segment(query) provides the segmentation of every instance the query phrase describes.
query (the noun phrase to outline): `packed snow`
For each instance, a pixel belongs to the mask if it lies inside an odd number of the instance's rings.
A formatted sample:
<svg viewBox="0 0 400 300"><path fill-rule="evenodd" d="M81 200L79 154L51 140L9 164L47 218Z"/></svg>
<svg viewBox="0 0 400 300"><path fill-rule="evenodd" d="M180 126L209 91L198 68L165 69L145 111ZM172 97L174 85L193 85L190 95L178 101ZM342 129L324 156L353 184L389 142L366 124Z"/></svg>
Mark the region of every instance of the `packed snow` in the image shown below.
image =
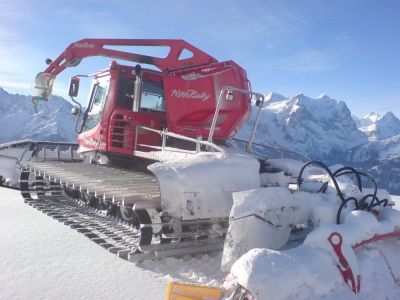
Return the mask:
<svg viewBox="0 0 400 300"><path fill-rule="evenodd" d="M0 293L4 299L24 299L28 298L49 299L94 298L101 299L118 298L153 299L164 299L167 280L174 280L219 287L228 273L220 270L221 260L221 253L215 253L145 261L135 265L116 257L78 233L23 203L18 191L0 189L0 249L2 254L0 280ZM355 252L362 280L360 296L356 296L344 282L337 268L334 256L320 242L322 237L331 230L337 230L338 225L322 224L319 228L308 236L303 245L286 250L256 249L250 250L235 262L224 286L229 289L234 282L244 285L259 299L336 299L340 298L353 299L398 299L400 295L399 281L400 275L400 258L397 254L400 244L399 239L390 239L378 242L372 246L361 246ZM340 232L352 243L346 234L350 232L350 237L367 238L372 234L379 231L373 216L363 212L355 212L350 215L350 222ZM381 215L388 220L397 220L399 211ZM305 198L301 197L296 200L287 200L305 202ZM400 198L394 197L395 203L400 204ZM390 262L391 272L386 265ZM386 222L386 230L391 222Z"/></svg>
<svg viewBox="0 0 400 300"><path fill-rule="evenodd" d="M0 189L0 251L1 255L0 264L0 294L2 299L109 299L114 297L144 299L162 299L166 282L163 278L153 272L145 271L110 254L83 236L25 204L18 191Z"/></svg>
<svg viewBox="0 0 400 300"><path fill-rule="evenodd" d="M82 235L42 213L24 203L19 191L0 188L0 295L0 299L164 299L168 281L173 279L178 281L199 283L218 286L225 274L219 271L220 252L211 255L185 256L181 258L168 258L157 261L146 261L135 265L119 258L115 255L108 252Z"/></svg>

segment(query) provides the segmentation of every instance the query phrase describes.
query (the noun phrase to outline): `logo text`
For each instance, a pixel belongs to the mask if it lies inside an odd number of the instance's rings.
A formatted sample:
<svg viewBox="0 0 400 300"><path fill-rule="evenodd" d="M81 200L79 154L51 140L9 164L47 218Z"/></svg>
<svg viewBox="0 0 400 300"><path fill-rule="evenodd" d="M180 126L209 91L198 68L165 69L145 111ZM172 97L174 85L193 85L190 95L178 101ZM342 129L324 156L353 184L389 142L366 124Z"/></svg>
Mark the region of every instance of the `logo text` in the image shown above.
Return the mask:
<svg viewBox="0 0 400 300"><path fill-rule="evenodd" d="M172 91L171 89L171 96L177 98L187 99L192 100L197 100L203 102L209 99L211 95L204 91L202 92L200 92L194 89L184 90L177 89L173 89Z"/></svg>

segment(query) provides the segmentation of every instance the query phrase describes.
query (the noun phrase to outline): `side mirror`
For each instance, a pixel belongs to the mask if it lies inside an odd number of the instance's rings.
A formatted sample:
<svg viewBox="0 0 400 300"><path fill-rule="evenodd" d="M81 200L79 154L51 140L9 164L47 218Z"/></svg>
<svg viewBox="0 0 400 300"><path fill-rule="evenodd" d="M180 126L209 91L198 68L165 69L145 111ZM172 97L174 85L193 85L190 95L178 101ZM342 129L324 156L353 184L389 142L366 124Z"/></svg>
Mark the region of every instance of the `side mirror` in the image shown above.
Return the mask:
<svg viewBox="0 0 400 300"><path fill-rule="evenodd" d="M70 81L69 92L69 96L72 97L76 97L78 95L80 79L77 77L72 77Z"/></svg>
<svg viewBox="0 0 400 300"><path fill-rule="evenodd" d="M257 99L255 103L255 104L257 107L261 107L263 103L264 102L260 99Z"/></svg>
<svg viewBox="0 0 400 300"><path fill-rule="evenodd" d="M71 110L71 114L75 116L79 116L81 112L80 108L78 107L73 107Z"/></svg>

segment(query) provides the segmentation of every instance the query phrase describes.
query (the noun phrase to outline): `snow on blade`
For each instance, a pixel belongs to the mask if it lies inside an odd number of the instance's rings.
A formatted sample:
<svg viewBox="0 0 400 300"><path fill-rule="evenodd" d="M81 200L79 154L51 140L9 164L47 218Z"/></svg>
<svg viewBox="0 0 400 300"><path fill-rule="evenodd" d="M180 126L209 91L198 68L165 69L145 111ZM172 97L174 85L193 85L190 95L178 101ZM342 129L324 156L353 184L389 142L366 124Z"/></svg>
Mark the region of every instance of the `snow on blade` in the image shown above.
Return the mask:
<svg viewBox="0 0 400 300"><path fill-rule="evenodd" d="M157 177L160 187L163 210L167 212L173 217L178 219L189 220L201 218L219 218L228 216L232 206L232 192L257 188L260 186L259 169L259 162L250 156L244 154L228 153L224 154L218 153L200 153L184 159L161 163L156 163L148 167Z"/></svg>

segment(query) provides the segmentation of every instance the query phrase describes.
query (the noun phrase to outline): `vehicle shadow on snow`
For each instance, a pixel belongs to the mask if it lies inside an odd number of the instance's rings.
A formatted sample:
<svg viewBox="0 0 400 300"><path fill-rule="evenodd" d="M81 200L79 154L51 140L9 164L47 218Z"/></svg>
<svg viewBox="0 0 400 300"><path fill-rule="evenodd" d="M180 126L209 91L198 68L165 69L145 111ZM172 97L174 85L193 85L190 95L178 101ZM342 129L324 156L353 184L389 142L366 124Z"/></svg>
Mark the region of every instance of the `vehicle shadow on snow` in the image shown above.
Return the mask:
<svg viewBox="0 0 400 300"><path fill-rule="evenodd" d="M222 251L207 254L187 255L179 258L169 257L160 259L148 260L136 263L136 266L142 269L150 271L159 274L159 277L164 278L168 280L172 280L205 284L211 286L220 286L226 274L220 270Z"/></svg>

